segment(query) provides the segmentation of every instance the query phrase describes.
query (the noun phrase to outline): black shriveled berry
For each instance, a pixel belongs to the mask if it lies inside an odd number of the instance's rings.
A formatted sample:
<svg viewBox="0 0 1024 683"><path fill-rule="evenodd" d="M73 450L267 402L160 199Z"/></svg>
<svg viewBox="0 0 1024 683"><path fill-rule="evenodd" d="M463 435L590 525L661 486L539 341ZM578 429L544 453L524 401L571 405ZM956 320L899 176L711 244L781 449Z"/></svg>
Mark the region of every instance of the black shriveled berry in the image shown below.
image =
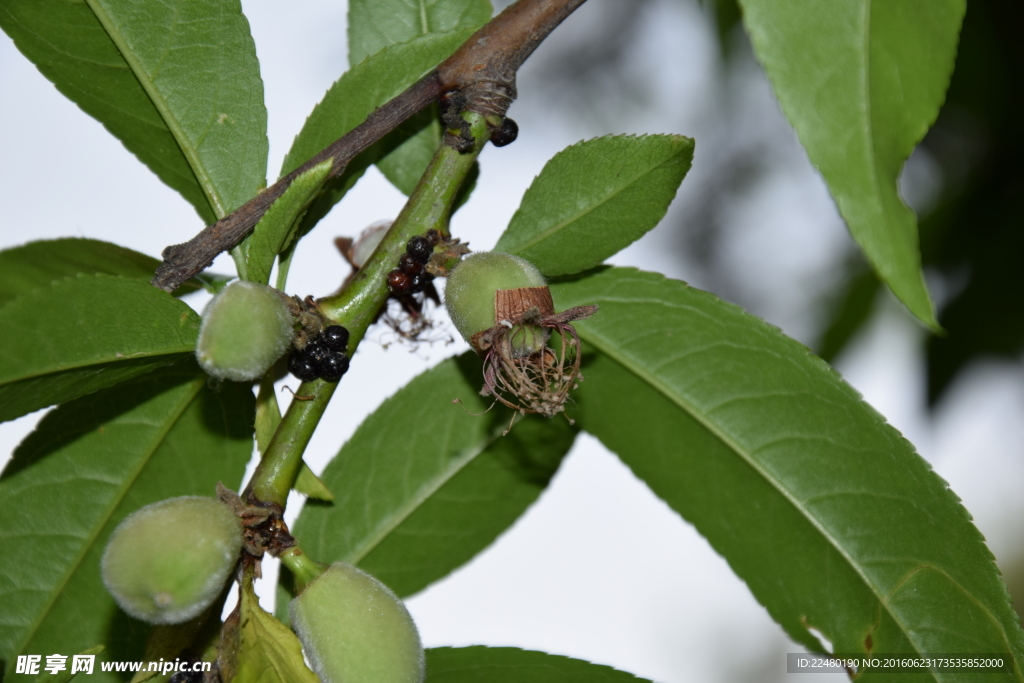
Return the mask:
<svg viewBox="0 0 1024 683"><path fill-rule="evenodd" d="M333 382L340 380L342 376L346 373L349 367L349 360L345 353L332 353L323 359L319 366L319 376L326 381Z"/></svg>
<svg viewBox="0 0 1024 683"><path fill-rule="evenodd" d="M315 363L305 352L295 351L290 357L288 363L289 371L297 378L302 381L313 381L319 376L318 363Z"/></svg>
<svg viewBox="0 0 1024 683"><path fill-rule="evenodd" d="M515 141L518 135L518 126L512 118L505 117L500 127L492 131L490 139L491 143L497 147L503 147Z"/></svg>
<svg viewBox="0 0 1024 683"><path fill-rule="evenodd" d="M388 285L392 293L397 294L403 294L409 291L412 283L410 276L398 269L394 269L388 273L387 278Z"/></svg>
<svg viewBox="0 0 1024 683"><path fill-rule="evenodd" d="M420 236L415 236L408 241L406 251L411 257L422 264L426 264L430 257L433 251L432 245L426 237Z"/></svg>
<svg viewBox="0 0 1024 683"><path fill-rule="evenodd" d="M415 260L410 254L406 253L400 257L399 264L399 269L406 274L412 276L419 274L423 269L423 264L416 260Z"/></svg>
<svg viewBox="0 0 1024 683"><path fill-rule="evenodd" d="M320 338L326 347L332 351L339 352L345 352L349 339L349 333L347 329L339 325L332 325L325 328Z"/></svg>
<svg viewBox="0 0 1024 683"><path fill-rule="evenodd" d="M441 239L441 235L439 231L435 229L431 229L427 231L425 236L432 246L436 246L440 243Z"/></svg>

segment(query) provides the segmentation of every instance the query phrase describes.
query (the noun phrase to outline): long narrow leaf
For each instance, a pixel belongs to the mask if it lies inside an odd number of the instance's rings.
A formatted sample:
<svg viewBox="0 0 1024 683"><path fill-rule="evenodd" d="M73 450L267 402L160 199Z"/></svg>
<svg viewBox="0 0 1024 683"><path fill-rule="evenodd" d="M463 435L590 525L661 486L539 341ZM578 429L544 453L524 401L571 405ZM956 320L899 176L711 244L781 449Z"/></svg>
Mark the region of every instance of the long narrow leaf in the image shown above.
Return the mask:
<svg viewBox="0 0 1024 683"><path fill-rule="evenodd" d="M0 5L0 25L22 52L62 93L99 121L164 182L185 196L207 223L251 198L265 182L267 149L265 106L254 45L238 0L139 2L131 0L11 0Z"/></svg>
<svg viewBox="0 0 1024 683"><path fill-rule="evenodd" d="M431 33L444 32L462 28L477 28L489 20L493 12L490 0L351 0L348 5L348 32L349 64L355 65L388 46Z"/></svg>
<svg viewBox="0 0 1024 683"><path fill-rule="evenodd" d="M358 565L381 579L400 595L413 594L472 558L518 518L545 487L574 440L575 432L566 421L530 417L517 422L504 438L512 414L502 409L483 415L490 404L480 397L480 361L470 354L443 363L421 375L388 400L363 423L321 475L336 497L333 503L308 502L294 529L309 555L323 562L344 561Z"/></svg>
<svg viewBox="0 0 1024 683"><path fill-rule="evenodd" d="M466 29L446 33L432 34L389 47L351 69L335 82L310 114L283 162L282 175L293 170L309 158L359 124L376 108L402 92L453 52L471 34Z"/></svg>
<svg viewBox="0 0 1024 683"><path fill-rule="evenodd" d="M244 272L240 272L240 278L266 285L269 281L274 260L294 242L302 216L322 187L333 166L333 159L328 159L296 177L289 187L271 206L261 218L253 230L238 247L244 262Z"/></svg>
<svg viewBox="0 0 1024 683"><path fill-rule="evenodd" d="M739 308L665 277L627 269L609 269L552 288L559 307L598 303L601 312L577 326L590 358L579 399L578 422L615 452L670 505L702 532L793 639L819 651L823 646L809 629L818 629L840 653L1009 653L1021 670L1024 636L991 554L958 499L913 448L824 363L804 347ZM936 674L931 680L958 680L956 673Z"/></svg>
<svg viewBox="0 0 1024 683"><path fill-rule="evenodd" d="M0 420L7 420L43 407L67 401L169 364L193 352L200 319L188 306L144 281L106 275L95 275L64 279L15 299L0 309L0 333L6 342L0 347Z"/></svg>
<svg viewBox="0 0 1024 683"><path fill-rule="evenodd" d="M0 563L0 654L12 668L17 654L74 653L100 642L106 643L111 661L140 659L148 627L121 612L100 581L100 558L108 535L125 516L148 503L179 495L214 495L213 484L219 480L237 487L251 453L254 400L248 387L227 382L219 392L207 389L207 378L190 360L182 365L76 400L49 413L18 449L0 478L0 541L5 549ZM118 677L97 671L89 680L114 681Z"/></svg>
<svg viewBox="0 0 1024 683"><path fill-rule="evenodd" d="M60 239L37 241L0 252L0 307L18 296L49 285L53 282L70 276L99 274L118 275L145 281L149 281L160 262L156 259L115 244L98 240L81 238L64 238ZM199 283L191 279L174 293L180 295L194 291L199 288Z"/></svg>
<svg viewBox="0 0 1024 683"><path fill-rule="evenodd" d="M757 57L764 65L780 103L812 161L824 177L851 232L881 278L914 315L932 327L937 327L933 307L922 277L916 218L897 193L897 178L906 159L934 121L945 95L953 68L965 0L902 0L896 3L855 0L775 2L771 0L740 0Z"/></svg>
<svg viewBox="0 0 1024 683"><path fill-rule="evenodd" d="M251 576L242 580L239 607L239 640L237 656L237 669L232 679L233 683L317 683L320 679L304 664L302 646L295 633L283 623L262 609L253 588Z"/></svg>

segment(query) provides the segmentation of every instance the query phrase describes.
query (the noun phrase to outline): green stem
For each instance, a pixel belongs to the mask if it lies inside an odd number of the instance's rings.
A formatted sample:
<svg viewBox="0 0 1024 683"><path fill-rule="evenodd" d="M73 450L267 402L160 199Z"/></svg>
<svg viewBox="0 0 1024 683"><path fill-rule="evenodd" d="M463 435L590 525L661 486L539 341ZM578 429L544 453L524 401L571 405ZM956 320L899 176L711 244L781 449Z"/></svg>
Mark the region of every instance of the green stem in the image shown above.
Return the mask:
<svg viewBox="0 0 1024 683"><path fill-rule="evenodd" d="M296 545L281 553L280 557L281 561L291 572L294 578L294 591L296 595L300 594L310 583L321 575L329 566L315 561L314 561Z"/></svg>
<svg viewBox="0 0 1024 683"><path fill-rule="evenodd" d="M346 324L353 340L359 341L388 296L386 274L395 267L409 239L432 228L438 230L444 237L449 235L449 219L460 189L490 133L482 115L469 112L463 115L470 124L470 132L476 141L472 152L462 153L442 142L416 188L389 231L367 263L356 275L351 285L337 295L318 301L326 315L337 318L348 316Z"/></svg>
<svg viewBox="0 0 1024 683"><path fill-rule="evenodd" d="M395 268L408 240L433 228L448 236L448 222L459 191L489 135L488 126L481 115L467 112L465 116L475 143L471 152L462 153L442 142L415 190L383 240L365 265L341 293L318 302L326 316L350 330L349 351L351 356L388 297L387 273ZM265 452L247 489L247 497L279 505L283 509L301 466L303 453L338 384L316 380L302 384Z"/></svg>

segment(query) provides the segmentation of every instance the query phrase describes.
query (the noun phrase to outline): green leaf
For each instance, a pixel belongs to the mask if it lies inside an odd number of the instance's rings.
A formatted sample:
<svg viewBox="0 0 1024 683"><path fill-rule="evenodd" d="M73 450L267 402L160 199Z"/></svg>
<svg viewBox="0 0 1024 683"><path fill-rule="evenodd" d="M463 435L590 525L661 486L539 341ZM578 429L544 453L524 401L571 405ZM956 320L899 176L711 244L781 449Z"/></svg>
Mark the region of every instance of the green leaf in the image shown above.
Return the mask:
<svg viewBox="0 0 1024 683"><path fill-rule="evenodd" d="M757 57L763 63L780 103L815 166L820 170L853 236L881 278L914 315L933 328L939 328L922 275L916 218L897 193L897 177L907 157L934 121L942 102L952 73L965 0L908 0L901 2L872 2L868 0L839 0L824 4L810 0L780 3L769 0L740 0Z"/></svg>
<svg viewBox="0 0 1024 683"><path fill-rule="evenodd" d="M295 483L294 489L298 492L310 498L322 501L333 501L334 497L333 494L317 475L313 472L305 462L303 462Z"/></svg>
<svg viewBox="0 0 1024 683"><path fill-rule="evenodd" d="M990 552L956 496L905 440L826 364L798 343L737 307L677 281L629 269L609 269L551 288L559 307L598 303L600 313L577 324L588 362L584 370L586 380L578 394L578 423L608 446L669 505L696 526L794 640L820 652L823 647L808 629L814 627L832 642L835 652L916 653L983 652L1011 653L1021 671L1024 636Z"/></svg>
<svg viewBox="0 0 1024 683"><path fill-rule="evenodd" d="M490 20L493 10L489 0L350 0L348 8L348 29L349 63L355 65L388 46L431 33L450 31L461 28L478 28Z"/></svg>
<svg viewBox="0 0 1024 683"><path fill-rule="evenodd" d="M471 354L447 360L413 380L366 419L321 476L335 496L334 504L307 502L293 530L307 553L321 562L345 561L362 567L401 595L414 593L469 560L512 524L542 492L575 438L575 431L564 420L520 419L503 439L512 413L497 409L480 416L490 405L478 395L481 382L481 362Z"/></svg>
<svg viewBox="0 0 1024 683"><path fill-rule="evenodd" d="M107 537L126 515L147 504L178 495L213 495L217 480L233 486L240 481L252 450L253 397L249 386L226 382L217 392L207 388L207 376L190 361L63 405L48 414L17 450L0 478L0 542L5 550L0 580L0 656L11 669L18 653L75 653L97 642L106 643L113 661L140 660L149 627L121 613L100 580L100 560ZM116 681L118 676L96 672L89 680Z"/></svg>
<svg viewBox="0 0 1024 683"><path fill-rule="evenodd" d="M493 10L490 0L368 0L354 0L349 3L348 24L349 63L354 66L386 47L432 33L464 29L475 30L490 20ZM411 194L441 140L441 130L436 107L430 107L395 130L394 136L406 140L377 163L379 169L397 188L407 195Z"/></svg>
<svg viewBox="0 0 1024 683"><path fill-rule="evenodd" d="M647 135L643 136L609 136L579 143L562 151L549 161L524 195L522 203L493 250L518 255L532 262L546 276L572 274L595 266L641 237L662 219L692 161L694 146L693 139L675 135Z"/></svg>
<svg viewBox="0 0 1024 683"><path fill-rule="evenodd" d="M301 645L295 634L286 626L261 608L250 578L243 582L240 601L240 643L238 655L237 671L233 680L238 683L319 683L319 679L304 663Z"/></svg>
<svg viewBox="0 0 1024 683"><path fill-rule="evenodd" d="M468 29L443 33L435 33L386 48L351 69L335 82L310 114L287 155L282 166L282 175L287 174L359 124L375 109L401 93L458 48L471 33ZM300 236L304 234L338 202L367 168L403 142L408 133L403 130L392 133L351 162L343 175L333 180L309 209L300 230Z"/></svg>
<svg viewBox="0 0 1024 683"><path fill-rule="evenodd" d="M723 56L727 59L734 53L732 35L735 29L741 22L741 11L737 0L705 0L704 4L713 14L717 30L719 46Z"/></svg>
<svg viewBox="0 0 1024 683"><path fill-rule="evenodd" d="M139 2L129 0L11 0L0 6L0 27L13 38L18 48L62 93L99 121L164 182L182 194L208 224L252 197L265 182L268 146L262 84L253 42L238 0Z"/></svg>
<svg viewBox="0 0 1024 683"><path fill-rule="evenodd" d="M93 275L65 279L17 298L0 309L0 333L5 341L0 348L0 420L6 420L57 403L62 403L161 367L193 353L200 319L187 305L142 281L107 275Z"/></svg>
<svg viewBox="0 0 1024 683"><path fill-rule="evenodd" d="M333 158L324 161L296 177L282 196L277 199L260 219L253 230L239 246L245 265L245 273L241 274L243 279L268 285L275 258L289 247L296 237L300 219L326 180L333 166Z"/></svg>
<svg viewBox="0 0 1024 683"><path fill-rule="evenodd" d="M115 244L98 240L79 238L63 238L54 240L36 241L0 252L0 307L22 294L50 285L54 281L80 274L90 275L99 274L117 275L148 282L161 261ZM196 280L189 280L174 293L180 295L197 290L200 286Z"/></svg>
<svg viewBox="0 0 1024 683"><path fill-rule="evenodd" d="M507 647L472 646L459 648L443 647L426 649L427 679L430 683L521 683L527 681L531 683L641 683L645 680L607 666L547 653Z"/></svg>

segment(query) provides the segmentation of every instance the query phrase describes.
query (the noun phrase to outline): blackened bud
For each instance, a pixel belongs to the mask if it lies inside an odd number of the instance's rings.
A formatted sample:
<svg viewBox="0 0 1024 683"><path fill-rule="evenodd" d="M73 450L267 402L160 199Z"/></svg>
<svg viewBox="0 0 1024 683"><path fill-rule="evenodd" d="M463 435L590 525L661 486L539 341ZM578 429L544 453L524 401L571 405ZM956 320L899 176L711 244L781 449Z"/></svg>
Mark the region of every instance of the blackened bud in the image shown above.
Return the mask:
<svg viewBox="0 0 1024 683"><path fill-rule="evenodd" d="M300 380L306 382L315 380L319 375L316 364L312 361L308 355L302 352L296 351L290 356L288 366L290 373Z"/></svg>
<svg viewBox="0 0 1024 683"><path fill-rule="evenodd" d="M492 131L490 139L491 143L497 147L502 147L512 143L517 139L518 133L518 126L515 121L510 118L505 117L500 127Z"/></svg>
<svg viewBox="0 0 1024 683"><path fill-rule="evenodd" d="M392 293L397 294L403 294L409 291L412 284L410 276L398 269L394 269L388 273L387 278L388 285Z"/></svg>
<svg viewBox="0 0 1024 683"><path fill-rule="evenodd" d="M404 253L399 260L399 269L408 275L414 276L420 273L423 269L423 264L416 260L414 257L407 253Z"/></svg>
<svg viewBox="0 0 1024 683"><path fill-rule="evenodd" d="M428 261L433 251L433 247L428 239L422 236L415 236L407 242L406 253L417 261L424 264Z"/></svg>
<svg viewBox="0 0 1024 683"><path fill-rule="evenodd" d="M340 380L343 375L347 372L350 363L348 357L343 353L332 353L326 357L320 362L319 369L320 377L326 381L333 382Z"/></svg>
<svg viewBox="0 0 1024 683"><path fill-rule="evenodd" d="M304 350L304 354L310 359L312 363L316 364L320 362L326 357L332 353L332 348L331 350L321 335L309 341Z"/></svg>
<svg viewBox="0 0 1024 683"><path fill-rule="evenodd" d="M322 341L331 351L342 352L346 350L349 340L349 332L345 327L338 325L332 325L325 328L321 336Z"/></svg>

